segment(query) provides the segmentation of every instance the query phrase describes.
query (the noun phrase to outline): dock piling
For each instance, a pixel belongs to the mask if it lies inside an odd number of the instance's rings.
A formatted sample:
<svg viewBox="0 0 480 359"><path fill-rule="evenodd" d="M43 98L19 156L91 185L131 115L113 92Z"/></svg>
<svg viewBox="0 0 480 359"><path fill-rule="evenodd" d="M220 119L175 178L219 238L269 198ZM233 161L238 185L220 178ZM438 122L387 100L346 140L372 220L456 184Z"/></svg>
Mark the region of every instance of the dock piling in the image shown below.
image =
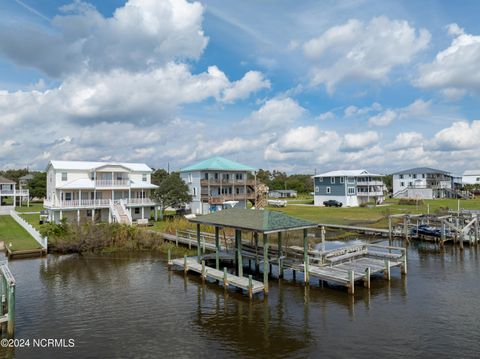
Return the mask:
<svg viewBox="0 0 480 359"><path fill-rule="evenodd" d="M304 229L303 232L304 255L304 281L307 286L309 282L309 265L308 246L308 239L307 234L308 236L307 229Z"/></svg>
<svg viewBox="0 0 480 359"><path fill-rule="evenodd" d="M387 279L389 282L391 279L391 265L389 260L385 260L385 269L384 273L385 279Z"/></svg>
<svg viewBox="0 0 480 359"><path fill-rule="evenodd" d="M248 290L250 299L252 299L253 295L253 290L252 275L249 275L248 278L249 281L248 286L249 289Z"/></svg>
<svg viewBox="0 0 480 359"><path fill-rule="evenodd" d="M188 270L187 260L187 256L185 253L184 258L184 273L187 274Z"/></svg>
<svg viewBox="0 0 480 359"><path fill-rule="evenodd" d="M355 276L354 274L354 270L350 270L348 273L349 282L348 287L348 292L350 295L354 295L354 280Z"/></svg>
<svg viewBox="0 0 480 359"><path fill-rule="evenodd" d="M367 267L365 270L364 287L370 289L371 270L370 267Z"/></svg>
<svg viewBox="0 0 480 359"><path fill-rule="evenodd" d="M268 276L269 272L268 253L268 234L263 233L263 248L264 254L263 252L264 260L263 278L264 286L264 290L265 294L268 294Z"/></svg>
<svg viewBox="0 0 480 359"><path fill-rule="evenodd" d="M224 287L227 288L228 286L228 280L227 269L228 268L224 267L224 279L223 277Z"/></svg>

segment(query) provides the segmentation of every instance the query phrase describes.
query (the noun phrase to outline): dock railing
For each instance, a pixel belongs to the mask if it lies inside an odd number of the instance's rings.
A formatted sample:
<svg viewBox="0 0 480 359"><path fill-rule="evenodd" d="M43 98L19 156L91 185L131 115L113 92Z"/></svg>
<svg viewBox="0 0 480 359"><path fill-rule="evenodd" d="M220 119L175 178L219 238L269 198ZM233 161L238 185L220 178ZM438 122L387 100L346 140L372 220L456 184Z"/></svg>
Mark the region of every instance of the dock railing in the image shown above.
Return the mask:
<svg viewBox="0 0 480 359"><path fill-rule="evenodd" d="M15 316L15 292L16 282L10 270L6 261L4 262L0 262L0 299L1 297L0 305L0 327L2 327L1 323L2 324L6 322L7 324L7 334L9 338L12 338L14 334ZM6 305L4 308L4 302Z"/></svg>

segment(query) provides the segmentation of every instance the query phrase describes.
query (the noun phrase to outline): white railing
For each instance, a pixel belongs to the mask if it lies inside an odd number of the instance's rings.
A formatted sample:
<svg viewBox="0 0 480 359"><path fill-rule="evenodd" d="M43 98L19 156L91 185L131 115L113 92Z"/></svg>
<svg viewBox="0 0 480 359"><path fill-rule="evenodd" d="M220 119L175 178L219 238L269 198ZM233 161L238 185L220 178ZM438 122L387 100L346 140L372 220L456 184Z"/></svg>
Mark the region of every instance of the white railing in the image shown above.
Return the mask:
<svg viewBox="0 0 480 359"><path fill-rule="evenodd" d="M95 182L96 187L128 187L130 183L129 179L113 180L102 180L97 179Z"/></svg>
<svg viewBox="0 0 480 359"><path fill-rule="evenodd" d="M29 196L29 190L21 189L23 190L0 190L0 195L5 196L13 196L11 195L20 196Z"/></svg>
<svg viewBox="0 0 480 359"><path fill-rule="evenodd" d="M132 199L127 199L125 200L127 205L133 205L140 204L149 205L153 205L157 204L151 199L149 198L130 198Z"/></svg>
<svg viewBox="0 0 480 359"><path fill-rule="evenodd" d="M363 186L370 185L375 186L373 185L382 186L384 185L383 181L377 180L364 181L358 180L357 183L357 185Z"/></svg>
<svg viewBox="0 0 480 359"><path fill-rule="evenodd" d="M42 238L41 234L29 223L27 222L22 218L16 212L12 210L10 213L11 217L29 233L41 246L45 251L48 247L48 241L47 237Z"/></svg>
<svg viewBox="0 0 480 359"><path fill-rule="evenodd" d="M120 200L120 204L122 207L129 220L129 223L133 223L132 217L130 212L127 208L126 206L127 204L127 200L122 200L124 199Z"/></svg>
<svg viewBox="0 0 480 359"><path fill-rule="evenodd" d="M360 196L379 196L383 195L383 191L371 191L369 192L357 192L357 195Z"/></svg>
<svg viewBox="0 0 480 359"><path fill-rule="evenodd" d="M44 207L49 208L53 207L58 208L74 208L83 207L87 208L104 207L108 207L110 199L97 199L95 200L76 200L52 201L44 200Z"/></svg>

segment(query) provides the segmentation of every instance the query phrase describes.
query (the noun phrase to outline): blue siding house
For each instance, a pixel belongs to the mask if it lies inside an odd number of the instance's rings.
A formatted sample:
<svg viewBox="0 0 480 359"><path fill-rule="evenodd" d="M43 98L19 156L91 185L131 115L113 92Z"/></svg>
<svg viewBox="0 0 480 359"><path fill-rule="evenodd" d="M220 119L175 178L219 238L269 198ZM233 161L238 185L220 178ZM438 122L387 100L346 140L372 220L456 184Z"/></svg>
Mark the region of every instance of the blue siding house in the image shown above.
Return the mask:
<svg viewBox="0 0 480 359"><path fill-rule="evenodd" d="M378 204L383 202L385 187L383 180L383 175L371 173L365 170L345 170L343 171L332 171L314 176L314 205L319 206L323 206L323 202L329 200L335 200L343 204L343 206L358 206L363 203L374 202Z"/></svg>

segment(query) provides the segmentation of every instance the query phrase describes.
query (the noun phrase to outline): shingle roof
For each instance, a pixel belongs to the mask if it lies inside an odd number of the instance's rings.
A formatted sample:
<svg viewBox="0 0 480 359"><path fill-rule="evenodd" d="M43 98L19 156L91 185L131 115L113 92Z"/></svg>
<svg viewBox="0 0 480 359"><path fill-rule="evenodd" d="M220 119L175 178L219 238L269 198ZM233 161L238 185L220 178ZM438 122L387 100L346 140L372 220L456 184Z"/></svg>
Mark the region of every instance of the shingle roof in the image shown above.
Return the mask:
<svg viewBox="0 0 480 359"><path fill-rule="evenodd" d="M16 182L12 180L6 178L2 176L0 176L0 183L3 184L15 184Z"/></svg>
<svg viewBox="0 0 480 359"><path fill-rule="evenodd" d="M214 170L237 171L255 171L255 169L249 166L230 160L226 159L222 157L214 157L205 160L193 165L184 168L179 172L188 172L206 170Z"/></svg>
<svg viewBox="0 0 480 359"><path fill-rule="evenodd" d="M102 162L80 161L61 161L53 160L49 162L53 168L61 170L90 170L105 166L122 166L127 168L133 171L146 172L151 172L152 170L150 167L143 163L137 163L115 162Z"/></svg>
<svg viewBox="0 0 480 359"><path fill-rule="evenodd" d="M427 167L416 167L418 168L413 168L405 170L392 173L392 175L409 174L436 174L438 173L450 175L450 173L446 171L431 168Z"/></svg>
<svg viewBox="0 0 480 359"><path fill-rule="evenodd" d="M276 211L232 208L233 209L226 209L206 215L199 216L189 220L194 223L197 223L253 231L263 233L271 233L283 231L317 227L316 223L305 220L292 217Z"/></svg>
<svg viewBox="0 0 480 359"><path fill-rule="evenodd" d="M376 177L383 177L383 175L379 174L371 173L364 169L360 169L356 170L342 170L332 171L320 174L313 176L314 177L337 177L342 176L361 177L373 176Z"/></svg>

